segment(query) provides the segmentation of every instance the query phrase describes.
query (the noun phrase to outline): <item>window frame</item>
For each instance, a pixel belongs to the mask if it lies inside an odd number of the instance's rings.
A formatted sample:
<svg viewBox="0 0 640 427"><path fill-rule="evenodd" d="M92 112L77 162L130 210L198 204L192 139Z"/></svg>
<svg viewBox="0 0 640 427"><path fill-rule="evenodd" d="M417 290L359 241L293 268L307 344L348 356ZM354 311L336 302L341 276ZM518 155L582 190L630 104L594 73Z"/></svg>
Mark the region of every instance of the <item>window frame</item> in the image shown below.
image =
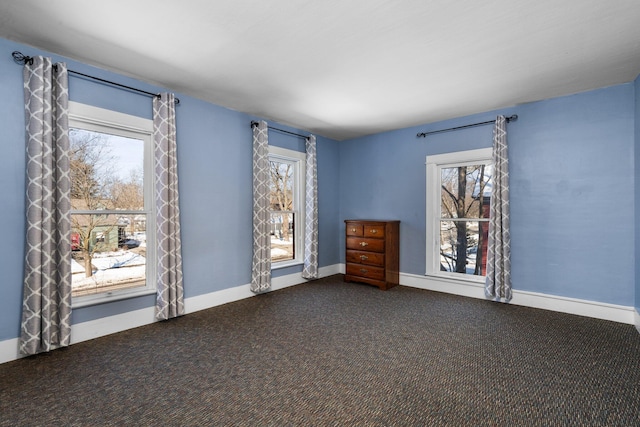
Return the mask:
<svg viewBox="0 0 640 427"><path fill-rule="evenodd" d="M143 171L143 183L144 205L143 211L113 210L99 211L105 214L145 213L146 217L146 243L145 286L126 289L107 291L89 295L72 296L72 308L77 308L137 297L156 293L157 250L156 246L155 183L153 148L153 121L149 119L75 102L69 101L69 129L75 128L142 140L144 144ZM71 214L88 214L96 211L71 210Z"/></svg>
<svg viewBox="0 0 640 427"><path fill-rule="evenodd" d="M293 191L294 199L293 207L294 217L294 248L295 259L272 262L271 265L272 270L304 264L304 246L305 214L305 200L306 154L302 152L297 151L274 146L269 146L268 160L283 161L294 164L293 179L293 183L294 187ZM269 210L270 214L274 212L280 212Z"/></svg>
<svg viewBox="0 0 640 427"><path fill-rule="evenodd" d="M426 257L425 261L426 269L425 275L430 276L480 284L484 284L486 276L478 276L444 271L440 271L440 233L441 211L441 170L445 168L483 164L493 165L492 148L477 149L426 156Z"/></svg>

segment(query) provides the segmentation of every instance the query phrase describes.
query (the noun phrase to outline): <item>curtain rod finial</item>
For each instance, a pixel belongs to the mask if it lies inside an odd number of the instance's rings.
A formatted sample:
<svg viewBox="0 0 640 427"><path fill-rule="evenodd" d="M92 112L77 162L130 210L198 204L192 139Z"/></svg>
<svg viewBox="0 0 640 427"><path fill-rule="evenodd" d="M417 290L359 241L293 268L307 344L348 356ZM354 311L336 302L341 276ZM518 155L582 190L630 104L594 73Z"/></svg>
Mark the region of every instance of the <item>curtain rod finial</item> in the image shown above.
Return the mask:
<svg viewBox="0 0 640 427"><path fill-rule="evenodd" d="M14 51L13 53L12 51L12 56L15 62L21 65L23 65L27 63L32 64L33 64L33 58L25 55L18 51Z"/></svg>

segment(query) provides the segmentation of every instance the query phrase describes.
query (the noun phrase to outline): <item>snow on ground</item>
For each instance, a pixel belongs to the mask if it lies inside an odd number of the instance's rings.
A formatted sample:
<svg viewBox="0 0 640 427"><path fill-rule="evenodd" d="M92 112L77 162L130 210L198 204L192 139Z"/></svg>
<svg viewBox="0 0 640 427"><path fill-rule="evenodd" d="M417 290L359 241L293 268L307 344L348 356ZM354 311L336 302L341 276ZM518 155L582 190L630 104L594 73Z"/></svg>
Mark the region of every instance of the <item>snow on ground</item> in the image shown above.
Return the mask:
<svg viewBox="0 0 640 427"><path fill-rule="evenodd" d="M290 256L290 252L283 249L277 248L271 248L271 254L272 258L285 257Z"/></svg>
<svg viewBox="0 0 640 427"><path fill-rule="evenodd" d="M293 242L292 237L288 240L281 239L275 236L271 236L271 254L272 260L282 260L291 259L293 256Z"/></svg>
<svg viewBox="0 0 640 427"><path fill-rule="evenodd" d="M105 252L94 255L92 262L94 266L100 270L102 270L127 266L144 265L146 260L145 257L131 251L120 251L116 252Z"/></svg>
<svg viewBox="0 0 640 427"><path fill-rule="evenodd" d="M135 253L131 251L119 251L117 252L107 252L95 254L92 259L92 264L96 269L92 277L85 277L84 270L84 266L72 259L72 288L82 287L111 284L122 282L128 282L134 280L145 280L146 260L144 256Z"/></svg>

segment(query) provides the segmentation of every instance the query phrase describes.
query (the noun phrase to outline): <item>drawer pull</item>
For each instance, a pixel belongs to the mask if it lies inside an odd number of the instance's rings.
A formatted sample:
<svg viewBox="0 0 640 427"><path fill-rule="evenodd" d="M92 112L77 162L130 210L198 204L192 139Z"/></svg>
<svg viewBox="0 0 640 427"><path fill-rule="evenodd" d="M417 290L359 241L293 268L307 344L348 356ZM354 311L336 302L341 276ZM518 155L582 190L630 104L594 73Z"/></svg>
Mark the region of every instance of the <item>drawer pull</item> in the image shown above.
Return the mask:
<svg viewBox="0 0 640 427"><path fill-rule="evenodd" d="M355 232L354 233L358 230L356 228L352 228L351 231L351 232Z"/></svg>
<svg viewBox="0 0 640 427"><path fill-rule="evenodd" d="M371 232L371 234L376 234L377 233L377 229L373 229L369 232Z"/></svg>
<svg viewBox="0 0 640 427"><path fill-rule="evenodd" d="M365 274L369 271L367 269L360 269L360 272Z"/></svg>
<svg viewBox="0 0 640 427"><path fill-rule="evenodd" d="M361 255L360 257L361 261L362 259L363 261L368 259L369 258L365 255Z"/></svg>
<svg viewBox="0 0 640 427"><path fill-rule="evenodd" d="M360 242L359 245L363 247L369 246L368 245L368 243L366 242Z"/></svg>

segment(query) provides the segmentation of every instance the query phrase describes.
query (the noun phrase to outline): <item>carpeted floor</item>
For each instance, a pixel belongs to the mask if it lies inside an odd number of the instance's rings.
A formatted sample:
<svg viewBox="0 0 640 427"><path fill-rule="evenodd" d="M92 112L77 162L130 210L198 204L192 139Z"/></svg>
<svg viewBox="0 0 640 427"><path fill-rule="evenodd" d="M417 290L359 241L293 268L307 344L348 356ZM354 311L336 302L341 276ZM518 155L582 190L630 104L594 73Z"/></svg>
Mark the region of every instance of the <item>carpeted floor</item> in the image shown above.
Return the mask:
<svg viewBox="0 0 640 427"><path fill-rule="evenodd" d="M0 426L127 426L560 426L640 426L640 334L629 325L401 287L384 292L369 286L344 282L338 275L83 343L65 349L0 365Z"/></svg>

